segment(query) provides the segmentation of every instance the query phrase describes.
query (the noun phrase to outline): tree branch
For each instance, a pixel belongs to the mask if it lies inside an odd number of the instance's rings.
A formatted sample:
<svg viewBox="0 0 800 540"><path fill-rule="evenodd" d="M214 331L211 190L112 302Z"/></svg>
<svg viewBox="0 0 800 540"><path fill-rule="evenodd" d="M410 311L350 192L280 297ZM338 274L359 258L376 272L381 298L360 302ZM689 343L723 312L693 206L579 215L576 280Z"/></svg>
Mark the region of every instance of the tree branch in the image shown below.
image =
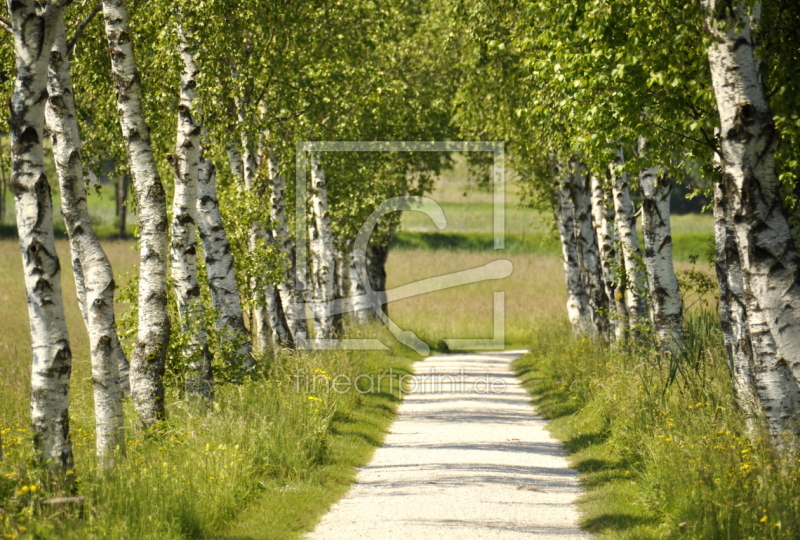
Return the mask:
<svg viewBox="0 0 800 540"><path fill-rule="evenodd" d="M13 34L12 26L9 20L3 17L0 17L0 27L8 32Z"/></svg>
<svg viewBox="0 0 800 540"><path fill-rule="evenodd" d="M102 4L98 3L92 11L78 26L72 38L68 42L67 47L67 51L70 56L78 40L81 36L85 29L88 25L93 19L102 9Z"/></svg>

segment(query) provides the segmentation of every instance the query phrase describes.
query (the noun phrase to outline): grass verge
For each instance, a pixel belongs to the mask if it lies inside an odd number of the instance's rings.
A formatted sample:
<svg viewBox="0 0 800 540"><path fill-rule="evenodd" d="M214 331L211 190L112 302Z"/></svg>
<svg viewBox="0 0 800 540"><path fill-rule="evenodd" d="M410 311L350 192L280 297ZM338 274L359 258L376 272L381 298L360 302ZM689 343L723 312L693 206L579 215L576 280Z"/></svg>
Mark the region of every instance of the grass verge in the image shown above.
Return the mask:
<svg viewBox="0 0 800 540"><path fill-rule="evenodd" d="M539 413L549 420L551 433L565 444L573 467L580 471L585 493L579 501L582 526L602 538L627 539L682 538L705 539L800 539L800 471L797 454L776 454L760 435L748 435L742 415L734 401L718 319L712 312L696 310L686 319L688 350L681 358L672 359L646 347L626 349L598 345L586 338L574 337L566 324L538 328L530 353L513 365L529 391Z"/></svg>
<svg viewBox="0 0 800 540"><path fill-rule="evenodd" d="M295 538L311 528L330 505L344 494L355 475L355 467L366 464L383 439L401 396L396 377L409 373L414 358L402 352L329 351L311 354L288 355L275 360L266 376L253 378L240 385L219 385L213 409L206 409L172 398L167 423L154 434L135 434L129 441L126 456L118 456L112 472L101 472L94 461L92 427L83 425L79 414L72 431L78 479L74 493L66 493L41 471L32 467L26 428L16 425L2 429L6 459L0 463L0 535L6 538L119 538L152 539L221 538L251 539ZM340 393L332 390L331 381L340 374L355 380L358 375L375 376L391 372L394 376L381 378L376 387ZM85 496L84 506L48 507L41 501L66 494Z"/></svg>

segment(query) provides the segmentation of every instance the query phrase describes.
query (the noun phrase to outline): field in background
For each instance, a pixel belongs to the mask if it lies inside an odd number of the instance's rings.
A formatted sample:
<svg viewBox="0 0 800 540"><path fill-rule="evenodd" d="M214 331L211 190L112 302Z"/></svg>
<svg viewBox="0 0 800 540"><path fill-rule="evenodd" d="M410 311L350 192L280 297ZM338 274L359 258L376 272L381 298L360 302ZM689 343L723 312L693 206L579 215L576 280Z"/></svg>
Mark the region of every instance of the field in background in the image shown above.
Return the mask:
<svg viewBox="0 0 800 540"><path fill-rule="evenodd" d="M27 425L31 351L26 297L19 244L17 240L0 239L0 303L3 307L3 324L0 333L0 424L18 424ZM73 424L84 428L93 427L94 421L91 415L91 370L89 364L88 336L78 308L68 244L64 239L55 242L62 269L62 285L69 333L74 360L73 371L72 399L79 404L75 411L85 411L88 415L81 413L73 416ZM126 278L121 275L133 271L138 261L138 254L131 241L108 241L103 244L114 269L118 286L123 285ZM121 313L128 306L117 303L117 312Z"/></svg>
<svg viewBox="0 0 800 540"><path fill-rule="evenodd" d="M116 238L118 234L118 222L116 216L115 186L111 183L101 184L93 183L87 190L87 200L91 215L91 221L96 233L102 238ZM53 159L52 146L49 136L43 140L45 164L45 171L50 184L54 210L54 228L57 237L66 238L66 230L61 212L61 203L59 186ZM5 200L0 200L0 204L5 209L5 218L0 224L0 238L16 237L16 223L13 194L7 186L5 192ZM7 183L9 178L9 158L8 139L5 135L0 140L0 180ZM130 234L134 225L139 222L137 216L131 211L133 195L129 193L127 204L126 233Z"/></svg>
<svg viewBox="0 0 800 540"><path fill-rule="evenodd" d="M436 181L434 192L428 196L440 205L447 219L447 227L442 230L437 229L428 216L418 212L404 212L402 219L402 227L394 240L393 247L405 249L484 251L493 249L493 194L466 180L469 173L465 159L456 153L453 168L444 172ZM560 243L552 214L542 212L522 205L519 186L508 180L514 177L513 171L506 172L505 214L505 244L509 253L557 256L561 253ZM705 260L709 249L713 249L713 217L709 214L672 215L672 227L674 258L683 262L696 255ZM636 223L641 245L642 222L640 215Z"/></svg>

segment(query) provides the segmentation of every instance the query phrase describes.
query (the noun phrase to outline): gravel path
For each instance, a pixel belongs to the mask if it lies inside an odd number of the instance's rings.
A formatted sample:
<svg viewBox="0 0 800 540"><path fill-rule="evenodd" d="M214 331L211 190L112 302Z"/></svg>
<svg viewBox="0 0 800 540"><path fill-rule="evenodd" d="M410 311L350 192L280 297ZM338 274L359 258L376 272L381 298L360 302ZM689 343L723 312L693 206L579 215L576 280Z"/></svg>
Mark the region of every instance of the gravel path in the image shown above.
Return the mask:
<svg viewBox="0 0 800 540"><path fill-rule="evenodd" d="M544 539L590 538L578 528L574 500L580 493L576 472L568 467L562 448L545 430L546 423L533 410L527 393L513 376L508 364L524 351L498 353L438 355L417 363L415 382L399 409L399 413L383 446L376 451L370 464L359 471L357 481L345 497L334 505L308 537L313 540L347 540L355 538L416 540L434 538L457 539L513 539L533 536Z"/></svg>

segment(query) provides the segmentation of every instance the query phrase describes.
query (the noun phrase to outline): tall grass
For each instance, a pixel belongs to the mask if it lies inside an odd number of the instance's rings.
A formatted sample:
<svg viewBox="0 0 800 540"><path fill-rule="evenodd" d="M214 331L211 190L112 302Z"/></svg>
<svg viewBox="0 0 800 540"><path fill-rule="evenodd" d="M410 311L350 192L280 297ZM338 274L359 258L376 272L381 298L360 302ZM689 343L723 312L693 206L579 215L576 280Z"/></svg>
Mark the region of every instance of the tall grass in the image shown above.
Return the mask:
<svg viewBox="0 0 800 540"><path fill-rule="evenodd" d="M113 469L107 472L96 467L92 430L73 429L78 484L74 493L65 493L49 483L44 472L30 465L31 452L26 429L18 424L2 428L6 457L0 467L0 522L0 533L10 538L27 535L52 538L132 538L136 539L197 538L223 534L254 506L261 510L251 520L253 527L269 522L270 535L256 537L292 538L308 528L353 478L352 466L365 464L374 448L379 446L399 396L398 380L383 379L384 387L367 396L355 391L340 393L329 390L325 383L337 375L380 374L391 368L397 377L408 372L409 358L383 353L329 351L310 354L286 355L273 362L268 374L250 377L241 385L219 384L216 399L211 409L170 396L167 423L152 433L136 433L134 413L128 410L130 438L126 455L117 455ZM51 509L40 504L43 499L66 494L76 494L87 498L84 508ZM298 374L309 373L318 380L316 385L298 383ZM294 509L282 508L285 492L294 492Z"/></svg>
<svg viewBox="0 0 800 540"><path fill-rule="evenodd" d="M800 538L800 468L796 454L776 454L763 434L748 434L743 416L735 402L716 313L697 309L686 318L688 351L676 359L662 354L647 344L629 349L599 346L586 338L575 337L564 323L538 328L529 354L516 362L516 369L532 392L538 411L551 420L551 429L571 453L572 465L581 471L587 493L580 501L583 526L605 538Z"/></svg>

